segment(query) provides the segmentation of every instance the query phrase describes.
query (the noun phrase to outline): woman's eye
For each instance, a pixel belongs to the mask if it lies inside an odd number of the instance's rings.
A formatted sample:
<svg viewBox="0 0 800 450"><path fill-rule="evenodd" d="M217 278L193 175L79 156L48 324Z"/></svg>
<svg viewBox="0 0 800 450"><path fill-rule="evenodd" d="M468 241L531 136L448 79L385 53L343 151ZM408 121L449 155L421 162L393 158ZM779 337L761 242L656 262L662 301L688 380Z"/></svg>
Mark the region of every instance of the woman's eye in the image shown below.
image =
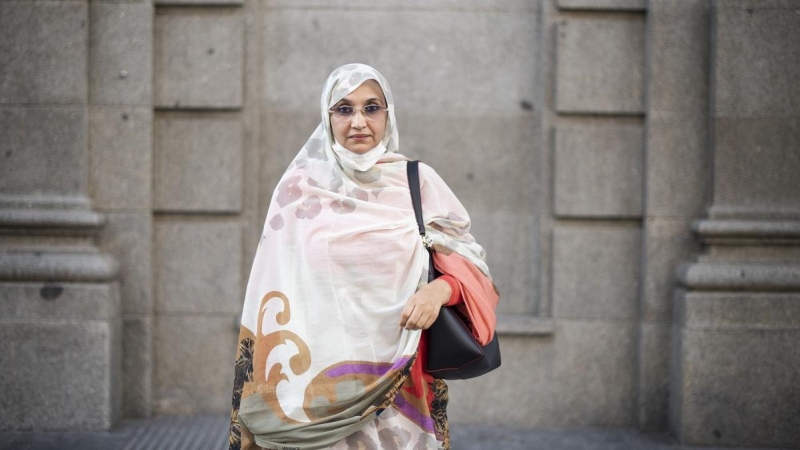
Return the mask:
<svg viewBox="0 0 800 450"><path fill-rule="evenodd" d="M375 113L377 112L382 108L378 105L367 105L364 109L365 112L368 113Z"/></svg>
<svg viewBox="0 0 800 450"><path fill-rule="evenodd" d="M354 110L352 107L348 106L341 106L336 109L336 113L343 115L352 115Z"/></svg>

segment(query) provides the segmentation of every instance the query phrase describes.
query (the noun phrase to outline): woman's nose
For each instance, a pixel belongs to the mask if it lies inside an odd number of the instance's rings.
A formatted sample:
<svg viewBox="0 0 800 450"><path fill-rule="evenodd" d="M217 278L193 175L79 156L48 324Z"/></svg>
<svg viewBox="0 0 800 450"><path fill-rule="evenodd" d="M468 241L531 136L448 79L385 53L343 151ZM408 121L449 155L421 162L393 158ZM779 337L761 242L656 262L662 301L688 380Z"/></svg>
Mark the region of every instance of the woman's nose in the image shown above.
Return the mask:
<svg viewBox="0 0 800 450"><path fill-rule="evenodd" d="M366 120L361 110L355 110L353 116L351 120L351 126L354 128L363 128L366 124Z"/></svg>

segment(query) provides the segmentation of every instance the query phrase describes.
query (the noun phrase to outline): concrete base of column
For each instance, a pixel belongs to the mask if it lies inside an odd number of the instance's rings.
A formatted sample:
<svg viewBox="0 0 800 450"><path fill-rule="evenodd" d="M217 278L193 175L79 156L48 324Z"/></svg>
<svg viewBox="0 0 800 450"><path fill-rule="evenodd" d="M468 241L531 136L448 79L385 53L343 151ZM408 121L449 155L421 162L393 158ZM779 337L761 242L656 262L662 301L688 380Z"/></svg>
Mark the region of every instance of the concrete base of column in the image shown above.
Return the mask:
<svg viewBox="0 0 800 450"><path fill-rule="evenodd" d="M745 292L679 291L676 298L671 371L670 421L672 430L682 444L694 446L734 446L784 448L795 448L800 442L800 317L800 292Z"/></svg>
<svg viewBox="0 0 800 450"><path fill-rule="evenodd" d="M118 286L116 282L94 283L10 282L0 282L0 368L0 426L2 430L107 430L120 418L121 404L121 322Z"/></svg>

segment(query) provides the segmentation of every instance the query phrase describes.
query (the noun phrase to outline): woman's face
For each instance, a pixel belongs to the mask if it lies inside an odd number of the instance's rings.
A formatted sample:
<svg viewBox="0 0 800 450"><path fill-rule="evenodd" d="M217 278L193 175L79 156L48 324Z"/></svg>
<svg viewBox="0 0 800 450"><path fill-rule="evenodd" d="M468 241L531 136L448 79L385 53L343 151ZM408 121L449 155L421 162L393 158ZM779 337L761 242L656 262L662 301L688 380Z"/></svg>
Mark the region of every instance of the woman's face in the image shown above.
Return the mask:
<svg viewBox="0 0 800 450"><path fill-rule="evenodd" d="M348 119L339 119L336 114L331 114L331 126L335 140L346 149L358 154L363 154L377 146L383 138L386 127L386 113L380 114L376 120L367 120L362 112L363 108L369 105L387 106L381 87L376 80L367 80L352 92L333 106L334 110L342 106L351 106L356 112Z"/></svg>

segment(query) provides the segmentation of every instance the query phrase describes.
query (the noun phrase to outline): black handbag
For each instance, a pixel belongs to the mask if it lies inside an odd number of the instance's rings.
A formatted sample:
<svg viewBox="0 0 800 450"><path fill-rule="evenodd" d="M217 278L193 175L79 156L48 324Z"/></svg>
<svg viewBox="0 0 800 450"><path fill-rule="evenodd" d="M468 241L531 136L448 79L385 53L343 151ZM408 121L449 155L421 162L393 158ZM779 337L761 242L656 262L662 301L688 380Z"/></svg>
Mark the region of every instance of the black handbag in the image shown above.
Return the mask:
<svg viewBox="0 0 800 450"><path fill-rule="evenodd" d="M501 365L500 350L496 332L488 345L481 346L475 339L458 310L454 307L443 306L432 326L425 331L427 333L428 353L425 370L437 378L446 379L466 379L478 377L495 369ZM418 161L409 161L407 165L407 173L412 202L420 234L428 251L429 261L429 271L428 282L432 281L440 275L434 267L432 254L422 216Z"/></svg>

